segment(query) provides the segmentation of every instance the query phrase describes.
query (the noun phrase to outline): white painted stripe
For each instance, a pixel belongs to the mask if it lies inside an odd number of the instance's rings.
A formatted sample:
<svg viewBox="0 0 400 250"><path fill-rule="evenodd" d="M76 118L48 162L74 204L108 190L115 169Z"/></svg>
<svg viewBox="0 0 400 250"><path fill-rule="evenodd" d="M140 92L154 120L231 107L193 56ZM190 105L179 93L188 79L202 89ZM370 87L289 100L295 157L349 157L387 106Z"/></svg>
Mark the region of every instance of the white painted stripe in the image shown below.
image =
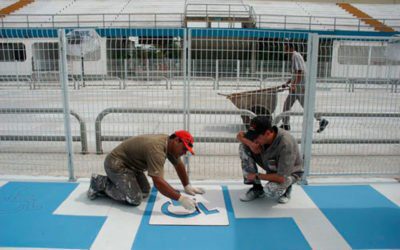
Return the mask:
<svg viewBox="0 0 400 250"><path fill-rule="evenodd" d="M126 205L112 200L108 198L99 198L92 201L87 199L86 194L89 184L87 183L81 183L60 206L55 212L55 214L74 215L97 216L108 216L104 224L90 249L98 250L107 249L129 249L131 248L142 218L143 213L147 204L146 201L137 207Z"/></svg>
<svg viewBox="0 0 400 250"><path fill-rule="evenodd" d="M293 218L313 250L314 249L352 249L345 240L309 197L301 187L296 185L293 188L291 201L286 204L280 204L275 201L264 198L244 203L239 200L239 196L246 191L246 186L230 185L229 190L234 211L237 218L276 218L289 217Z"/></svg>
<svg viewBox="0 0 400 250"><path fill-rule="evenodd" d="M6 181L0 181L0 187L6 184L8 182Z"/></svg>
<svg viewBox="0 0 400 250"><path fill-rule="evenodd" d="M394 183L388 183L382 184L384 183L380 184L372 184L371 186L375 189L398 206L400 206L400 183L392 184Z"/></svg>

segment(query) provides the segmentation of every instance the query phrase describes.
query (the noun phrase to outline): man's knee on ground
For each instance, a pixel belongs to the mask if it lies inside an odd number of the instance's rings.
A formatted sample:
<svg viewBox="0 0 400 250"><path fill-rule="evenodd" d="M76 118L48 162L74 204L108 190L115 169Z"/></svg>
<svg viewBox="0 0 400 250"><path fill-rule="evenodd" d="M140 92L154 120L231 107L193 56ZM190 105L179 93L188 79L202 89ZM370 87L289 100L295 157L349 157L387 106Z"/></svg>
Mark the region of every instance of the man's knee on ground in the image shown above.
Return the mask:
<svg viewBox="0 0 400 250"><path fill-rule="evenodd" d="M137 192L139 193L131 194L126 195L125 199L126 203L133 206L137 206L140 205L143 200L144 197L143 196L142 192Z"/></svg>

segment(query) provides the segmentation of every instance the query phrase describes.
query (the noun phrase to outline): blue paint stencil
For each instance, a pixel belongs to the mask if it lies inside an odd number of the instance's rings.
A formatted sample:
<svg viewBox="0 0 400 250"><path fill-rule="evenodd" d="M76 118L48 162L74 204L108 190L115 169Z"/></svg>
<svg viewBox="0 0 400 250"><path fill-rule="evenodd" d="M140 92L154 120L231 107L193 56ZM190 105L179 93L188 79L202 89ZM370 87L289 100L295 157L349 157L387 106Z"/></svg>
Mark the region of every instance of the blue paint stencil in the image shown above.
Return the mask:
<svg viewBox="0 0 400 250"><path fill-rule="evenodd" d="M48 183L10 182L0 188L0 247L61 248L89 249L105 221L105 217L75 216L52 215L53 211L60 205L77 186L75 183Z"/></svg>
<svg viewBox="0 0 400 250"><path fill-rule="evenodd" d="M346 240L352 248L359 249L400 249L400 208L370 186L305 186L304 189L310 197Z"/></svg>
<svg viewBox="0 0 400 250"><path fill-rule="evenodd" d="M190 213L182 214L177 214L170 212L169 207L172 206L180 206L180 203L174 200L171 201L173 202L169 201L167 202L162 205L161 210L162 213L168 216L178 218L190 218L198 215L201 212L196 211L196 210Z"/></svg>
<svg viewBox="0 0 400 250"><path fill-rule="evenodd" d="M198 249L216 250L227 249L250 249L254 250L263 249L291 249L296 250L311 249L293 219L289 218L275 218L271 219L259 218L239 219L235 218L229 194L227 188L223 186L223 192L229 220L229 226L180 226L150 225L149 222L157 193L154 187L150 197L132 248L135 250L160 249L171 249L178 250L189 249L193 250Z"/></svg>

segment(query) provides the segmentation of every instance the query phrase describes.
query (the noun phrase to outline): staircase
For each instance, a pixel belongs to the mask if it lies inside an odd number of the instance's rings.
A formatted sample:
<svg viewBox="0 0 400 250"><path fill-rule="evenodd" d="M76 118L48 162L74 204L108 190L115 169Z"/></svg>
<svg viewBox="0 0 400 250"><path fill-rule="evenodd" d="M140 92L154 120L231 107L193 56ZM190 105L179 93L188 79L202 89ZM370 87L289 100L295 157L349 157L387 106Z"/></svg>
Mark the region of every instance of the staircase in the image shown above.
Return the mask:
<svg viewBox="0 0 400 250"><path fill-rule="evenodd" d="M354 6L348 3L337 3L337 5L346 11L359 19L365 23L373 27L376 31L385 32L395 32L395 30L394 29L375 19L364 12L360 10Z"/></svg>
<svg viewBox="0 0 400 250"><path fill-rule="evenodd" d="M35 1L33 0L20 0L15 3L8 6L0 10L0 18L2 18L20 9L33 2Z"/></svg>

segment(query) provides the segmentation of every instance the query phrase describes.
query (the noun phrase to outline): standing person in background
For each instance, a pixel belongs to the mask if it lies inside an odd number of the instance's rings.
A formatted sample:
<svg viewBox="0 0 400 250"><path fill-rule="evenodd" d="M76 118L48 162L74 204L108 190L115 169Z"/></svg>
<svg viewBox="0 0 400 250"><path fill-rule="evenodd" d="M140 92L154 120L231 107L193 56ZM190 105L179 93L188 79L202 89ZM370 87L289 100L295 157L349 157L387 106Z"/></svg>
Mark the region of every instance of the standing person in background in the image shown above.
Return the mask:
<svg viewBox="0 0 400 250"><path fill-rule="evenodd" d="M281 87L289 87L289 93L284 103L283 112L289 111L297 100L298 100L302 107L304 108L304 100L306 80L306 67L304 59L300 53L296 51L293 44L289 40L285 40L284 48L286 52L290 54L291 58L291 69L292 77ZM319 133L323 131L329 123L327 119L323 119L319 116L315 115L316 120L319 122L319 127L317 131ZM284 116L283 123L280 127L286 130L290 131L290 116Z"/></svg>
<svg viewBox="0 0 400 250"><path fill-rule="evenodd" d="M92 200L100 196L106 196L118 201L121 201L131 205L137 206L150 194L150 185L144 173L146 170L152 179L155 186L162 194L174 200L178 200L185 209L192 210L196 208L196 201L186 196L181 194L168 184L164 177L164 165L167 158L173 165L180 179L186 193L191 195L202 194L205 192L203 189L194 187L189 183L189 179L182 161L180 157L188 152L194 154L193 146L194 140L191 134L184 130L180 130L169 136L164 134L152 135L143 135L129 138L123 142L108 154L104 162L104 166L107 176L93 174L91 178L89 189L87 193L88 198Z"/></svg>

